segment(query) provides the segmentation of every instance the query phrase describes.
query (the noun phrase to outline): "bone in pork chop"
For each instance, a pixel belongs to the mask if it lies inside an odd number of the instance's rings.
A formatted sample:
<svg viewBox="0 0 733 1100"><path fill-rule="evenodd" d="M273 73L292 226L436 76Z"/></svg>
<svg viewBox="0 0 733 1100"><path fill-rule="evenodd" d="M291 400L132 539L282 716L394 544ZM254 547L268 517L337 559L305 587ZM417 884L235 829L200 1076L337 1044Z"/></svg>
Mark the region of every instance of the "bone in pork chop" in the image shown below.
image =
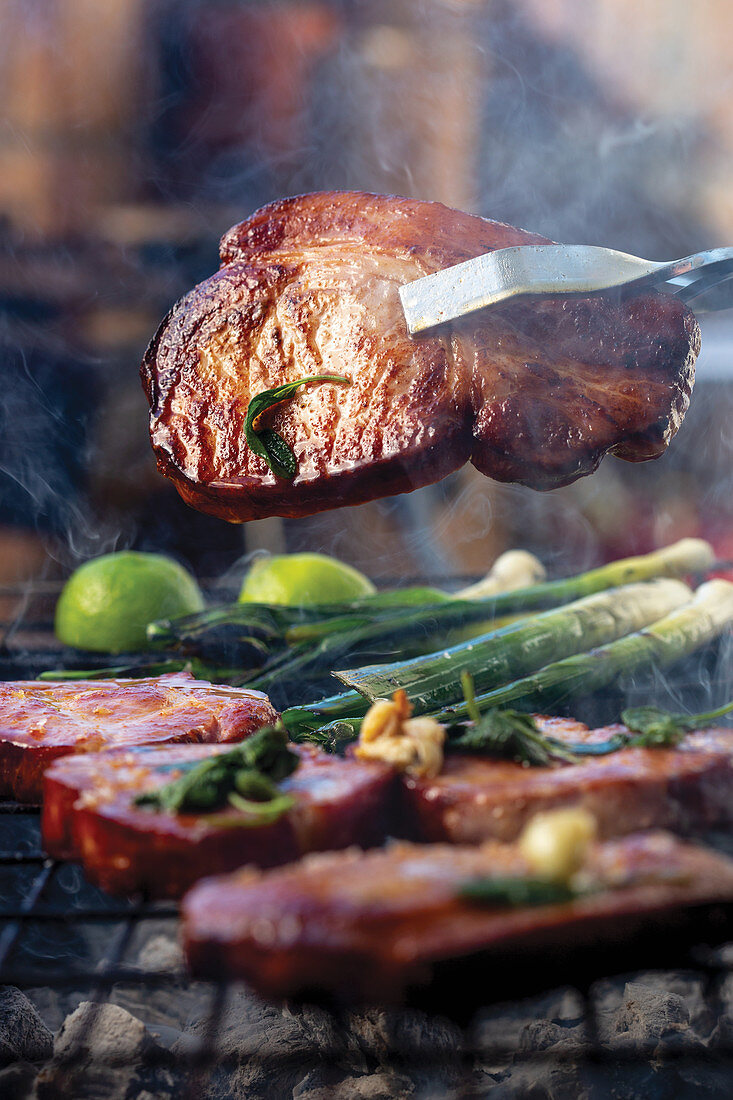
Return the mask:
<svg viewBox="0 0 733 1100"><path fill-rule="evenodd" d="M468 957L473 961L469 979L483 989L483 1000L497 993L497 970L508 967L516 982L522 970L546 974L554 955L566 956L566 975L574 957L586 944L605 953L612 943L627 947L640 929L653 930L657 940L672 937L688 911L718 901L733 902L733 862L711 851L685 844L666 833L647 833L593 845L584 869L592 884L591 892L558 902L519 907L477 903L460 896L461 889L473 879L524 878L532 873L517 847L491 841L477 847L396 843L384 850L310 856L297 865L266 872L244 870L229 876L204 880L191 890L183 901L184 939L190 967L197 977L247 980L265 996L332 995L347 1001L399 1001L407 986L428 980L435 964ZM474 964L477 954L489 955L486 984Z"/></svg>
<svg viewBox="0 0 733 1100"><path fill-rule="evenodd" d="M54 763L44 775L43 844L50 856L80 859L89 878L113 894L144 892L153 897L178 897L199 878L250 864L267 868L294 860L307 852L381 843L389 832L395 776L386 765L345 760L310 746L291 746L300 759L297 769L279 785L282 792L293 799L293 806L275 821L261 825L233 806L204 814L157 812L135 803L136 796L163 786L182 773L182 768L227 751L229 746L183 745L172 747L140 747L65 758Z"/></svg>
<svg viewBox="0 0 733 1100"><path fill-rule="evenodd" d="M733 824L733 730L721 728L692 732L677 747L631 747L597 757L588 756L575 763L558 762L548 767L525 767L521 763L465 753L447 753L440 775L433 779L403 776L404 815L406 828L414 839L476 844L488 839L514 840L534 813L567 806L583 807L596 817L601 837L612 837L648 828L669 828L679 831L701 830ZM540 731L563 742L601 743L627 731L625 726L617 725L591 730L572 719L535 716Z"/></svg>
<svg viewBox="0 0 733 1100"><path fill-rule="evenodd" d="M618 301L608 296L535 298L485 311L416 339L409 338L398 294L399 285L489 251L513 245L545 243L545 238L432 203L363 193L332 192L300 196L270 204L227 232L221 242L222 268L180 300L164 321L145 355L141 376L151 405L150 432L160 471L173 480L184 499L198 509L234 522L272 515L298 516L414 489L438 480L469 461L488 476L545 490L564 485L594 470L607 452L634 462L660 456L677 430L689 403L700 333L692 312L673 296L646 292ZM261 392L308 375L345 375L351 384L315 383L263 414L255 427L276 430L295 455L296 477L276 476L246 442L245 423L249 401Z"/></svg>
<svg viewBox="0 0 733 1100"><path fill-rule="evenodd" d="M237 742L261 727L277 721L278 715L266 695L258 691L220 687L182 673L144 679L62 682L0 682L0 796L37 804L41 800L43 771L55 758L69 754L95 752L105 748L177 742Z"/></svg>

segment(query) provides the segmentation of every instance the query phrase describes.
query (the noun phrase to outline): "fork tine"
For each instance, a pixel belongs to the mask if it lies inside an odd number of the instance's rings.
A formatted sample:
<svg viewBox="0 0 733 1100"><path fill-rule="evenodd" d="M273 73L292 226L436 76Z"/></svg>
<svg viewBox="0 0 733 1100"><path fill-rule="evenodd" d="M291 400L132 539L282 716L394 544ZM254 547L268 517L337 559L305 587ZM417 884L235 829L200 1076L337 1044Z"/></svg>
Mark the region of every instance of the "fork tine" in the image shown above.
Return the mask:
<svg viewBox="0 0 733 1100"><path fill-rule="evenodd" d="M677 296L696 312L712 312L728 308L733 305L733 271L729 270L718 274L710 273L701 274L699 278L679 289Z"/></svg>

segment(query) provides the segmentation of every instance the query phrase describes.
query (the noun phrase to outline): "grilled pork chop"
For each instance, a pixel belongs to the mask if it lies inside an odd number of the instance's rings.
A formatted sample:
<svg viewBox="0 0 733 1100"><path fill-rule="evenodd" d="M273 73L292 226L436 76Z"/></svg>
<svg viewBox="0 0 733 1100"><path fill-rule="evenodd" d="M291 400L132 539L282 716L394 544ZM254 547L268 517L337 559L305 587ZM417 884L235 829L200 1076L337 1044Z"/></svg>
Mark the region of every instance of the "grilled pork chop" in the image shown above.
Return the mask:
<svg viewBox="0 0 733 1100"><path fill-rule="evenodd" d="M183 899L184 939L190 967L197 977L247 980L263 995L279 997L315 993L352 1001L399 1000L407 986L427 980L435 963L490 953L489 990L496 965L513 969L515 977L534 960L543 974L554 952L564 953L568 961L587 943L597 950L614 943L624 944L642 927L670 937L686 909L721 900L733 901L733 862L710 851L688 845L664 833L647 833L593 846L586 867L596 890L562 903L514 908L466 901L457 895L464 884L480 877L527 876L530 870L517 848L491 841L477 847L396 843L384 850L311 856L297 865L267 872L248 870L202 881Z"/></svg>
<svg viewBox="0 0 733 1100"><path fill-rule="evenodd" d="M44 773L43 846L52 857L81 860L88 878L113 894L144 892L153 897L177 897L203 875L228 872L245 864L270 867L297 859L305 852L375 844L384 841L391 821L394 775L389 767L378 763L361 763L326 754L313 746L291 746L301 759L296 771L279 786L296 804L273 824L258 824L235 808L203 814L158 812L133 803L138 794L160 787L181 775L181 766L227 752L228 745L180 745L173 747L140 747L69 757L57 761Z"/></svg>
<svg viewBox="0 0 733 1100"><path fill-rule="evenodd" d="M604 756L587 757L580 763L558 763L549 767L526 767L512 761L467 754L447 753L441 773L434 780L403 776L404 815L406 828L414 839L474 844L492 838L506 841L515 840L531 816L540 811L567 806L583 806L597 818L600 836L607 838L649 828L671 828L678 832L733 824L733 729L712 729L688 734L677 748L627 748ZM619 724L594 730L571 719L535 716L542 732L567 742L602 742L627 729Z"/></svg>
<svg viewBox="0 0 733 1100"><path fill-rule="evenodd" d="M62 682L17 681L0 683L0 796L37 804L41 800L43 770L57 757L69 754L95 752L105 748L187 741L200 742L234 742L242 740L261 727L277 720L278 716L266 695L257 691L216 686L181 672L148 679Z"/></svg>
<svg viewBox="0 0 733 1100"><path fill-rule="evenodd" d="M673 296L642 292L619 303L608 296L537 298L493 309L415 339L409 338L398 295L399 285L488 251L513 245L545 243L545 238L432 203L356 192L303 195L270 204L227 232L221 242L222 267L174 306L150 344L141 371L149 401L151 438L159 468L193 507L234 522L272 515L295 516L411 490L438 480L469 461L488 476L547 490L592 472L607 452L635 462L659 456L676 432L688 406L700 334L693 314ZM254 427L275 429L295 453L299 470L293 480L275 476L245 442L245 418L250 400L262 391L310 375L345 375L351 384L313 383L262 416Z"/></svg>

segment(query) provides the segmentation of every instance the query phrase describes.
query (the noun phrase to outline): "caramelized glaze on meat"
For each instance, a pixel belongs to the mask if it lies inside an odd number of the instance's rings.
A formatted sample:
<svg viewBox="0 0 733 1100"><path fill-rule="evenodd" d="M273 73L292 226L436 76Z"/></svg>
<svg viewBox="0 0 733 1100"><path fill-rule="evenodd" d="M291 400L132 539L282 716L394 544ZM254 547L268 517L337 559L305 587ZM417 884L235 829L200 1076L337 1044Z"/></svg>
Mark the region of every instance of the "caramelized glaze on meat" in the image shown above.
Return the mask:
<svg viewBox="0 0 733 1100"><path fill-rule="evenodd" d="M689 403L700 333L692 313L671 295L643 293L619 303L605 297L528 299L486 312L414 340L408 335L398 295L399 285L496 248L544 242L543 237L431 203L370 194L328 192L297 197L270 204L227 232L221 242L222 268L181 300L164 321L146 353L141 374L151 407L150 434L160 470L174 481L183 498L198 509L235 522L270 515L296 516L410 490L435 481L469 461L490 477L550 490L592 472L608 451L633 462L660 455L678 428ZM300 469L294 481L276 478L245 443L244 424L249 399L263 390L310 374L347 375L352 385L314 384L264 416L258 425L274 427L294 450Z"/></svg>
<svg viewBox="0 0 733 1100"><path fill-rule="evenodd" d="M21 802L40 802L43 771L53 759L67 754L95 752L104 748L185 741L202 742L234 742L244 739L260 727L277 720L277 713L264 693L245 689L222 688L205 681L198 681L184 672L145 679L62 682L17 681L0 683L0 795Z"/></svg>
<svg viewBox="0 0 733 1100"><path fill-rule="evenodd" d="M88 878L113 894L143 892L156 897L177 897L203 875L227 872L248 863L267 868L291 861L310 851L344 848L357 843L363 847L383 841L389 828L395 777L389 768L377 763L364 764L329 755L312 746L293 746L301 761L295 772L279 786L295 800L292 809L272 824L259 825L235 808L203 814L157 812L134 804L137 795L164 785L181 774L181 766L228 751L229 745L179 745L172 747L141 747L64 758L55 762L44 774L43 847L54 857L81 860Z"/></svg>
<svg viewBox="0 0 733 1100"><path fill-rule="evenodd" d="M183 899L184 937L189 963L195 975L208 978L245 979L266 996L325 994L352 1001L399 999L407 985L427 979L434 964L486 952L518 974L532 956L543 971L553 949L563 948L568 958L582 946L591 943L596 951L614 943L624 944L641 927L662 930L666 936L687 907L733 897L733 862L711 851L687 845L667 834L651 832L593 846L586 865L596 891L568 902L524 908L505 908L468 902L457 895L462 884L478 877L526 876L530 871L518 848L491 841L477 847L396 843L385 850L311 856L297 865L263 873L246 870L201 882Z"/></svg>
<svg viewBox="0 0 733 1100"><path fill-rule="evenodd" d="M587 809L598 819L600 836L611 837L651 827L690 831L723 826L733 823L733 729L714 729L690 733L677 748L629 748L570 764L558 762L548 767L525 767L518 763L469 754L448 753L439 777L426 780L405 776L403 783L405 825L414 839L474 844L492 838L507 841L514 840L534 813L560 807L577 806ZM565 742L603 742L626 729L621 724L592 730L571 719L536 716L540 730Z"/></svg>

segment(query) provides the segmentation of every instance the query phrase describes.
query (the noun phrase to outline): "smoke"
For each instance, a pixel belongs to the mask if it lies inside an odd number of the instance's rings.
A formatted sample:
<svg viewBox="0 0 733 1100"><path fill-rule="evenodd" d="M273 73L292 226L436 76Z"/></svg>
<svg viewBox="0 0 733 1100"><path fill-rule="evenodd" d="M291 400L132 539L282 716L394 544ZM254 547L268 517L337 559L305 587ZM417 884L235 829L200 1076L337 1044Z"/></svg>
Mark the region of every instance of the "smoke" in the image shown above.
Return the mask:
<svg viewBox="0 0 733 1100"><path fill-rule="evenodd" d="M693 115L643 110L599 72L579 35L561 37L526 3L309 4L269 3L229 5L160 1L131 16L112 77L105 77L103 102L80 80L63 124L91 134L106 109L110 142L124 150L125 173L115 180L99 176L99 194L71 203L81 175L95 181L105 148L85 147L74 174L59 182L58 204L79 215L68 249L70 277L84 282L85 309L96 294L99 339L88 356L75 325L89 332L84 315L47 316L50 288L41 278L34 289L35 331L60 332L52 366L39 378L46 348L28 352L14 320L7 361L26 357L27 369L9 367L2 408L5 443L0 445L7 523L23 523L64 547L54 552L64 563L127 544L161 548L215 571L241 554L241 534L187 510L154 472L145 435L145 405L138 392L137 365L147 337L176 297L215 268L217 233L264 201L309 188L365 188L439 199L566 240L604 243L652 256L681 254L707 242L708 231L689 202L691 177L710 139ZM663 477L605 461L598 474L581 485L543 497L483 481L469 471L404 499L274 527L268 536L288 546L334 551L377 577L480 572L507 543L537 549L555 572L584 567L604 554L634 550L633 539L655 541L658 532L643 519L643 478L658 489ZM58 27L21 4L8 9L43 50L50 82L73 67L73 55L60 57ZM77 26L87 50L94 31L111 52L120 28L97 12ZM705 511L726 506L722 482L716 480L698 494ZM31 146L30 115L19 112L10 132L13 140ZM624 539L609 529L607 517L613 512L629 517ZM20 60L7 70L22 73L23 34L7 34ZM712 465L721 458L711 434L705 444ZM659 509L671 515L671 489L664 488ZM13 242L19 262L28 262L20 235ZM107 313L122 332L110 341ZM17 103L24 86L18 84L8 102ZM56 119L49 99L46 128ZM78 248L84 237L98 253ZM136 73L134 89L121 82Z"/></svg>

